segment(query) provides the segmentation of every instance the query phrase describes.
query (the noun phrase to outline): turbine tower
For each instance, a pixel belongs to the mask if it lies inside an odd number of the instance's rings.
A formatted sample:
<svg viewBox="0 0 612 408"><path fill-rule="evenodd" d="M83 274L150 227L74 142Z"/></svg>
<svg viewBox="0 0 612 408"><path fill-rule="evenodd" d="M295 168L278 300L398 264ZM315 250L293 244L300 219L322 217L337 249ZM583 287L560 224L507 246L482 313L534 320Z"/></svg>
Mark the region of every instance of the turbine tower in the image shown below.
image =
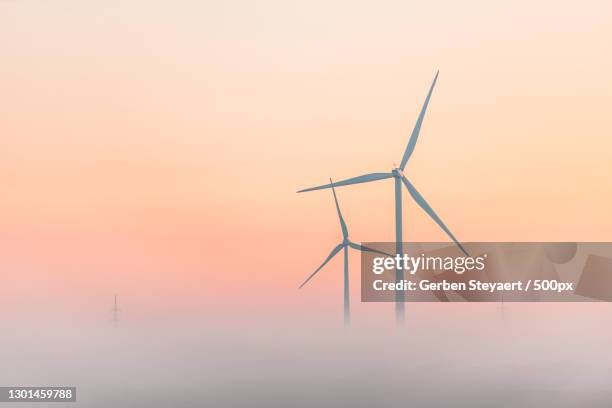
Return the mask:
<svg viewBox="0 0 612 408"><path fill-rule="evenodd" d="M418 117L415 125L400 163L399 167L394 166L390 172L372 173L359 176L333 183L305 189L298 191L298 193L330 188L334 186L344 186L394 178L395 194L396 254L403 254L402 215L402 183L407 188L408 192L413 199L438 225L458 246L462 252L469 256L467 252L420 193L417 190L404 174L405 167L415 148L425 114L434 88L438 78L439 70L435 76ZM403 291L396 291L396 319L399 324L403 323L405 314L404 307L404 295ZM404 279L403 270L396 269L396 281L399 282Z"/></svg>
<svg viewBox="0 0 612 408"><path fill-rule="evenodd" d="M351 241L349 237L348 229L341 213L335 190L333 181L330 178L330 186L331 186L343 237L343 241L335 247L324 261L299 287L300 289L309 282L332 258L342 250L344 250L344 323L347 328L350 324L350 303L349 280L348 257L348 247L352 248L356 250L379 253L386 256L392 256L383 252L360 245Z"/></svg>
<svg viewBox="0 0 612 408"><path fill-rule="evenodd" d="M115 293L114 298L114 305L112 309L111 309L113 313L113 322L116 323L118 322L118 313L120 309L118 307L117 295Z"/></svg>

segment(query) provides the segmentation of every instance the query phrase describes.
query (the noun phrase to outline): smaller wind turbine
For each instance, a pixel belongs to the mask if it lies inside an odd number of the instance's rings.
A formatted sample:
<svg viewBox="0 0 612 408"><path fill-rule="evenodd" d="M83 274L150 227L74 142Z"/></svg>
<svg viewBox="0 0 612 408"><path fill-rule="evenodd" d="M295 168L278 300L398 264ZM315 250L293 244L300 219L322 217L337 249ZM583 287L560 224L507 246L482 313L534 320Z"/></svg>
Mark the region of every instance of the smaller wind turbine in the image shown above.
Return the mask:
<svg viewBox="0 0 612 408"><path fill-rule="evenodd" d="M301 288L305 285L337 254L343 249L344 251L344 320L345 326L350 326L350 303L349 280L348 257L348 247L364 252L372 252L379 253L386 256L393 256L386 253L373 249L364 246L353 242L349 238L348 229L341 213L332 179L330 177L330 181L341 228L343 237L343 241L334 248L322 264L298 287Z"/></svg>
<svg viewBox="0 0 612 408"><path fill-rule="evenodd" d="M111 309L113 313L113 322L116 323L118 322L118 313L120 309L118 307L117 295L115 293L114 298L114 305L112 309Z"/></svg>

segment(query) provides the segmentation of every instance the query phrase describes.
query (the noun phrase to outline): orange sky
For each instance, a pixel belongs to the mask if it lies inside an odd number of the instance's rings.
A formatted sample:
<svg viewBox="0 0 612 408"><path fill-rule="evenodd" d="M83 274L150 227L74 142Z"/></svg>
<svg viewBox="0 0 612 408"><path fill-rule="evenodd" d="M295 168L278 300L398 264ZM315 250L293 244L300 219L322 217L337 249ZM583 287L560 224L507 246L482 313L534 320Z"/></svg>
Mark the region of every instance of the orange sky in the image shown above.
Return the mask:
<svg viewBox="0 0 612 408"><path fill-rule="evenodd" d="M328 191L296 195L296 189L373 171L388 171L400 158L428 87L437 68L441 73L417 146L406 173L461 240L612 240L612 185L609 180L612 147L611 10L605 1L519 1L501 5L485 1L377 2L368 5L351 2L164 2L136 1L102 3L22 1L0 1L0 113L0 264L8 286L4 306L38 312L52 304L66 310L103 313L117 290L136 314L161 313L168 309L195 310L252 305L335 311L340 299L340 262L333 263L308 290L296 292L295 287L324 257L341 237ZM392 181L338 190L352 237L363 241L393 240ZM407 240L436 240L445 238L418 208L409 203L404 211ZM354 300L358 300L358 257L352 257ZM253 287L229 289L231 283L250 283Z"/></svg>

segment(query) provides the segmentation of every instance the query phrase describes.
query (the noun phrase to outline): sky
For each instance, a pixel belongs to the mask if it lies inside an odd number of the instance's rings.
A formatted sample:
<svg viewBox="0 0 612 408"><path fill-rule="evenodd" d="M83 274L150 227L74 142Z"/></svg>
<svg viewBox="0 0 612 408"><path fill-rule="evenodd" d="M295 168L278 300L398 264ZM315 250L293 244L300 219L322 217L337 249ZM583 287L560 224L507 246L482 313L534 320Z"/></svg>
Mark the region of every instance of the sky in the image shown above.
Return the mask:
<svg viewBox="0 0 612 408"><path fill-rule="evenodd" d="M441 70L418 143L405 173L462 241L607 241L612 239L612 185L608 179L612 153L611 5L604 1L397 1L358 2L290 1L138 1L108 2L0 0L0 263L5 289L0 308L12 316L63 316L76 319L108 319L114 292L131 319L195 315L217 319L248 313L299 317L305 321L338 320L341 315L341 262L333 262L310 286L298 291L297 286L341 239L330 192L294 193L299 189L368 172L387 171L399 162L423 100L436 71ZM391 241L394 235L392 181L337 190L351 236L357 241ZM415 204L407 202L403 216L406 241L444 240L444 236ZM393 319L390 305L354 305L362 314L375 313ZM357 304L359 257L351 256L353 302Z"/></svg>

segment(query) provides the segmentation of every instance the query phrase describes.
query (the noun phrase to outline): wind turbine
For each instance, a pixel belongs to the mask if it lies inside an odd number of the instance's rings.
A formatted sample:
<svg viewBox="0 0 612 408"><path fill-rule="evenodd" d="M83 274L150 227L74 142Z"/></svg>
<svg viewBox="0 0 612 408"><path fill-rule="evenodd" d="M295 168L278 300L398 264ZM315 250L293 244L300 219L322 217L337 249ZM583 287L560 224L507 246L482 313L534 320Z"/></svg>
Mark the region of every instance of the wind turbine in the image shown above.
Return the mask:
<svg viewBox="0 0 612 408"><path fill-rule="evenodd" d="M469 256L467 252L420 193L406 177L403 172L409 159L414 151L423 121L431 96L439 75L439 70L435 76L418 117L399 166L394 166L390 172L372 173L359 176L333 183L305 189L298 191L298 193L330 188L334 186L343 186L376 181L390 178L394 178L395 184L395 210L396 232L396 254L403 254L402 219L402 182L414 200L438 225L458 246L465 254ZM396 321L401 324L404 319L404 295L403 291L396 291ZM403 269L396 269L396 281L398 282L404 279Z"/></svg>
<svg viewBox="0 0 612 408"><path fill-rule="evenodd" d="M348 247L361 251L379 253L386 256L392 256L388 254L374 249L372 249L353 242L349 239L349 235L347 227L342 215L337 198L333 182L330 177L330 185L332 190L343 237L343 241L335 247L324 261L299 287L300 289L309 282L330 260L342 250L344 250L344 320L345 326L350 326L350 304L349 281L348 256Z"/></svg>

